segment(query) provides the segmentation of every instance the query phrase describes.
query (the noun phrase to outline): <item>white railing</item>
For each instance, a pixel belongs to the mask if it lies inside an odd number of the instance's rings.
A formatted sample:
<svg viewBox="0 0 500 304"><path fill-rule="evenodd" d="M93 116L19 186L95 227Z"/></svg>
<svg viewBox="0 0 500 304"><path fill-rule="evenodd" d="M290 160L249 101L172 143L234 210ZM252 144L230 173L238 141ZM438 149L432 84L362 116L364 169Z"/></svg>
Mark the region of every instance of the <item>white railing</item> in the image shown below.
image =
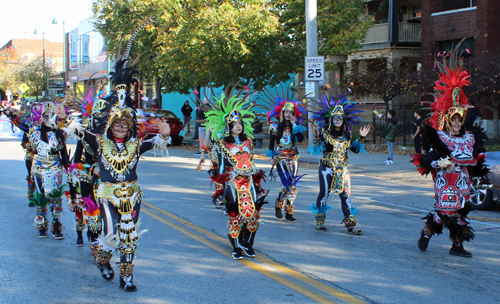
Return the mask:
<svg viewBox="0 0 500 304"><path fill-rule="evenodd" d="M408 23L400 22L398 27L399 31L399 42L421 42L421 24L417 23ZM367 44L388 42L389 38L389 26L388 22L383 24L376 24L371 28L369 30L363 43L363 44Z"/></svg>
<svg viewBox="0 0 500 304"><path fill-rule="evenodd" d="M400 22L399 25L399 42L421 42L421 24L417 23L404 23Z"/></svg>
<svg viewBox="0 0 500 304"><path fill-rule="evenodd" d="M376 43L387 42L389 38L389 26L388 22L383 24L376 24L371 28L369 30L363 43L364 44Z"/></svg>

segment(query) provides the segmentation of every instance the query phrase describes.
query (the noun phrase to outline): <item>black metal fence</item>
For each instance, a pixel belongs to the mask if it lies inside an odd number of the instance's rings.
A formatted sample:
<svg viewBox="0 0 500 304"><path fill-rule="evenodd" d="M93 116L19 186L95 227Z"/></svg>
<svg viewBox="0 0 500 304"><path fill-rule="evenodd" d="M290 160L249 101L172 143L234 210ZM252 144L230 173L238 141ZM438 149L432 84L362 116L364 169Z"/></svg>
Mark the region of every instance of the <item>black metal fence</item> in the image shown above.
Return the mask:
<svg viewBox="0 0 500 304"><path fill-rule="evenodd" d="M396 131L394 144L399 145L406 146L413 143L411 137L415 120L413 110L416 104L412 103L410 104L407 103L403 104L395 104L391 107L396 111L396 117L398 120ZM372 123L375 129L372 135L373 144L380 143L386 143L383 134L386 122L387 116L385 112L385 105L372 105ZM380 113L377 116L376 112Z"/></svg>

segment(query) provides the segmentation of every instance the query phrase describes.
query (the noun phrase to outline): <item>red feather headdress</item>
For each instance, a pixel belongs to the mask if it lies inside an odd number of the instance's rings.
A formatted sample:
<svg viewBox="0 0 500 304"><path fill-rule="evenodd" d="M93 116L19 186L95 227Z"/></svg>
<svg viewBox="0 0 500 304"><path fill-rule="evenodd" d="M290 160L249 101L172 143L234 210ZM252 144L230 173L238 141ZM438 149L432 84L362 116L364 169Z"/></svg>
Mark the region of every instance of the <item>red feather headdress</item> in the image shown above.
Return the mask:
<svg viewBox="0 0 500 304"><path fill-rule="evenodd" d="M448 110L453 107L460 107L465 109L469 102L462 88L472 83L468 80L470 76L468 72L457 68L453 71L445 66L444 71L440 73L440 78L435 83L435 87L436 92L435 97L438 97L431 106L434 113L433 114L430 119L431 126L437 130L443 130Z"/></svg>

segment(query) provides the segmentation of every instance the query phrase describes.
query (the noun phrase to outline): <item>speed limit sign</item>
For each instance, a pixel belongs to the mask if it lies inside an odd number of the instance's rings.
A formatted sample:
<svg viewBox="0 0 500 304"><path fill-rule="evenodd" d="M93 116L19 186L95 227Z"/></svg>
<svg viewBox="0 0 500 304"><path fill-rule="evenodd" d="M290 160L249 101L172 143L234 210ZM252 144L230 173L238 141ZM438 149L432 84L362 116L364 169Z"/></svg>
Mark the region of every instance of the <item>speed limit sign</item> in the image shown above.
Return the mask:
<svg viewBox="0 0 500 304"><path fill-rule="evenodd" d="M305 59L305 80L308 81L324 81L324 57L322 56L307 56Z"/></svg>

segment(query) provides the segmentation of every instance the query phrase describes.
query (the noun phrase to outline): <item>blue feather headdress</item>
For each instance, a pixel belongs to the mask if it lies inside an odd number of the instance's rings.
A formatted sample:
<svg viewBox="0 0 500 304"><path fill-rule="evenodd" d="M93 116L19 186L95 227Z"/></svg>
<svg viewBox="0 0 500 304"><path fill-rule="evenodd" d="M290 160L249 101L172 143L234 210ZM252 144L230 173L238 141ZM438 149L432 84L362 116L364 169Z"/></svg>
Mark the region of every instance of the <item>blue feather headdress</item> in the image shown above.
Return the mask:
<svg viewBox="0 0 500 304"><path fill-rule="evenodd" d="M355 102L347 100L347 92L342 96L337 96L337 99L333 98L329 100L326 96L324 96L318 100L316 105L312 104L309 104L308 108L311 109L314 114L311 116L311 120L315 122L319 129L323 128L325 125L330 123L329 121L333 115L340 114L344 116L344 123L346 128L349 133L350 131L350 125L357 125L362 121L356 114L363 112L363 111L357 109Z"/></svg>

